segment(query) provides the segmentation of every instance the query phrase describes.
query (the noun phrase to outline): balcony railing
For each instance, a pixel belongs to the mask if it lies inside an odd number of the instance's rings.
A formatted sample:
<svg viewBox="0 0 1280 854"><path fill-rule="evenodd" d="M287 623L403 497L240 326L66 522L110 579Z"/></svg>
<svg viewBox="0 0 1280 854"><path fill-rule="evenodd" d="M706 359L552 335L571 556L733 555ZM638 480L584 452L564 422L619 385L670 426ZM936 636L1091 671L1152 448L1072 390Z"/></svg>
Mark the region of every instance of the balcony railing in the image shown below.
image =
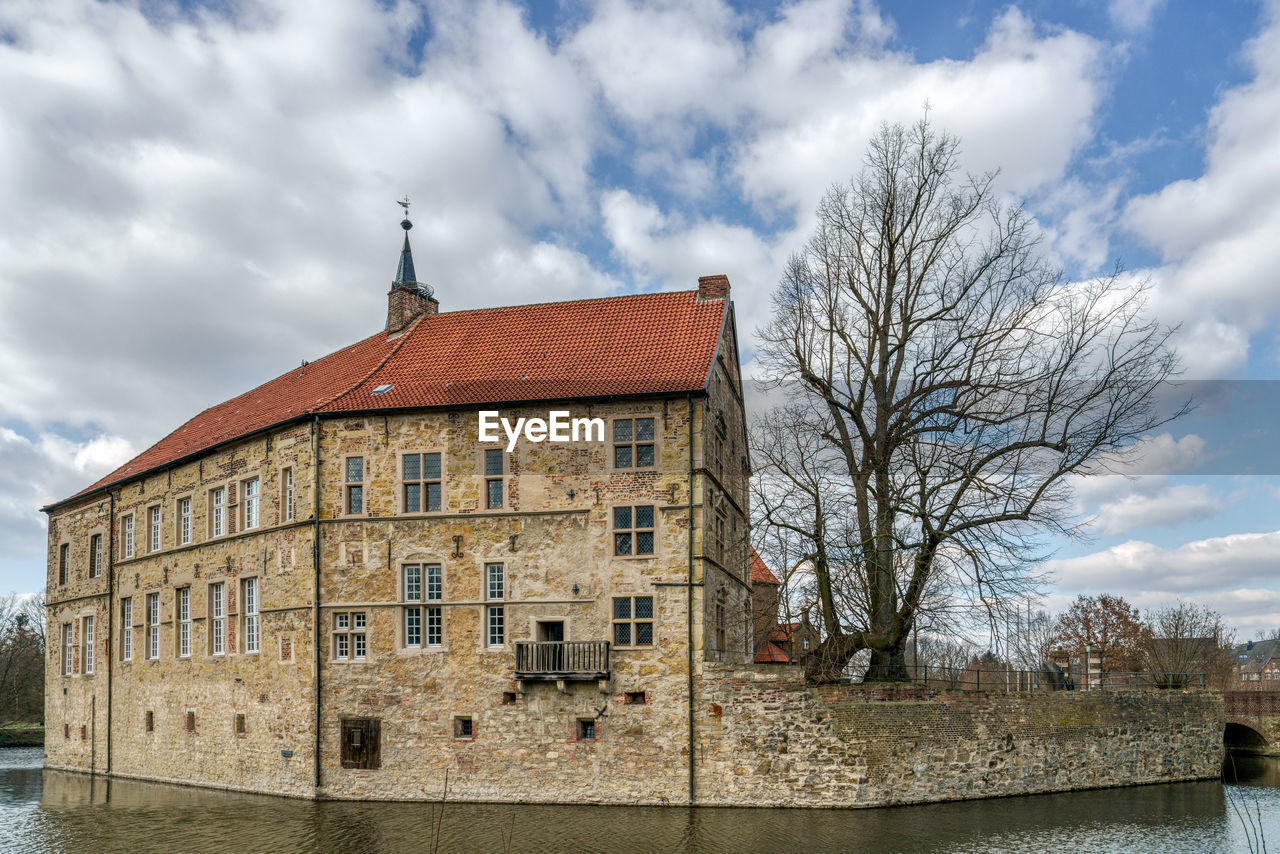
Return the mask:
<svg viewBox="0 0 1280 854"><path fill-rule="evenodd" d="M609 641L565 641L561 642L516 642L516 679L577 680L601 680L609 678Z"/></svg>

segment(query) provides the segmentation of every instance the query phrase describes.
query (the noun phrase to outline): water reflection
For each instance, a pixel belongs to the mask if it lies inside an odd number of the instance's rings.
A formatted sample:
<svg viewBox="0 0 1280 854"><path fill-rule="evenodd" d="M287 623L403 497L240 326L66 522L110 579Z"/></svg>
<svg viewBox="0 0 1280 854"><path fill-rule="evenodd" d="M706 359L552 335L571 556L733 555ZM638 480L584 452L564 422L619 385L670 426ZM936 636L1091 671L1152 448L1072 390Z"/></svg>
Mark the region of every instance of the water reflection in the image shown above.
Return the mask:
<svg viewBox="0 0 1280 854"><path fill-rule="evenodd" d="M311 802L40 771L38 749L21 761L0 761L0 850L126 852L331 852L335 854L432 851L437 826L441 852L551 851L822 852L1009 852L1072 851L1186 852L1248 850L1223 793L1231 788L1216 782L1181 784L873 810L688 809L680 808ZM1280 788L1255 788L1270 837L1280 839ZM1275 786L1280 769L1273 759L1268 784Z"/></svg>
<svg viewBox="0 0 1280 854"><path fill-rule="evenodd" d="M1223 771L1224 780L1246 786L1280 787L1280 757L1263 756L1251 753L1241 753L1230 751L1224 760Z"/></svg>

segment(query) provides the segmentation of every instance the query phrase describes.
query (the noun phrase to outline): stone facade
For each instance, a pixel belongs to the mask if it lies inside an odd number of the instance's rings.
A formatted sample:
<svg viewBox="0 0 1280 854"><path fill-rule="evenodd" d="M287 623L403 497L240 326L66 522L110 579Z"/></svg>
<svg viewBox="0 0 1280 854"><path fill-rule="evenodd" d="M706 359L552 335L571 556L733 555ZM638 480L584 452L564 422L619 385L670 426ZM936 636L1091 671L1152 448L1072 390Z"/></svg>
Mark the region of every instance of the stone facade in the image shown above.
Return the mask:
<svg viewBox="0 0 1280 854"><path fill-rule="evenodd" d="M64 676L61 646L50 643L47 767L108 772L122 776L294 795L345 798L433 798L443 794L447 769L451 797L486 800L680 802L687 790L690 661L747 662L750 642L745 423L732 318L728 312L705 394L502 406L504 418L545 417L550 409L604 421L607 439L561 443L520 441L503 459L501 508L489 508L485 452L507 443L479 444L476 407L333 416L295 423L205 453L50 512L49 626L53 637L70 625L69 670ZM615 642L615 598L652 598L652 645L612 644L606 680L517 680L514 647L557 623L565 641ZM441 568L440 643L407 638L407 602L406 566ZM653 418L655 466L625 470L612 465L614 422ZM405 502L404 457L440 453L440 509L411 513ZM653 507L653 556L614 554L616 508ZM378 768L356 768L343 761L343 721L378 721ZM81 633L91 615L96 628L94 672L85 672ZM98 575L90 576L87 550L95 533L106 541ZM486 584L489 565L502 566L503 590L495 599ZM350 645L355 614L360 617L365 655L357 660ZM489 635L490 608L501 608L504 630L498 644ZM59 578L63 544L70 550L68 579ZM351 486L360 488L360 511L351 513ZM358 480L347 462L360 459Z"/></svg>

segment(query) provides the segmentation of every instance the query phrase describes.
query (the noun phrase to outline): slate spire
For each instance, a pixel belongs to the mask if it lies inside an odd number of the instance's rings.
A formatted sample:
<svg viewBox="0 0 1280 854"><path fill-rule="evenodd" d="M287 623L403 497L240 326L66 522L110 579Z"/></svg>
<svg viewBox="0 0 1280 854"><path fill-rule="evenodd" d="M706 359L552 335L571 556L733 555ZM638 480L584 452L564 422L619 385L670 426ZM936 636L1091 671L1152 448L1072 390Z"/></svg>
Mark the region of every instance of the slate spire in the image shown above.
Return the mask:
<svg viewBox="0 0 1280 854"><path fill-rule="evenodd" d="M388 335L400 334L416 317L438 313L440 303L434 298L431 286L417 281L408 234L413 225L408 216L409 201L407 196L403 201L398 201L406 213L400 224L405 233L403 244L395 278L388 296L388 306L386 328Z"/></svg>
<svg viewBox="0 0 1280 854"><path fill-rule="evenodd" d="M417 283L408 234L413 225L408 216L409 201L407 195L404 200L397 202L404 208L405 217L400 224L405 233L403 245L395 279L392 284L396 287L416 287Z"/></svg>

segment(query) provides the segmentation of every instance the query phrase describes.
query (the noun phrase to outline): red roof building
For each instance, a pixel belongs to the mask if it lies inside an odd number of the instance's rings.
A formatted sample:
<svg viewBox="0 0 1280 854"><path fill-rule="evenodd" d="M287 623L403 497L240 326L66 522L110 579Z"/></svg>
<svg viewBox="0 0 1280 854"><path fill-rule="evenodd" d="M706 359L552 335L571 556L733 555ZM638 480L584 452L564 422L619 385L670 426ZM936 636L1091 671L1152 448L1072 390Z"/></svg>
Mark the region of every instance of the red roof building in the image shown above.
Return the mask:
<svg viewBox="0 0 1280 854"><path fill-rule="evenodd" d="M53 641L46 662L45 719L66 735L47 744L45 766L302 797L440 799L441 772L462 756L483 772L450 779L450 798L571 801L582 797L583 764L560 758L567 738L602 792L635 792L638 776L655 801L675 795L666 774L636 775L636 740L609 736L695 712L684 699L701 663L749 664L752 590L779 587L749 554L746 420L729 282L723 275L701 277L695 290L442 313L431 290L416 281L407 235L381 331L197 414L121 467L49 508L47 621ZM698 749L678 728L665 734L650 767L679 768ZM492 414L525 426L497 439L485 427ZM585 434L557 437L549 427L567 415Z"/></svg>

